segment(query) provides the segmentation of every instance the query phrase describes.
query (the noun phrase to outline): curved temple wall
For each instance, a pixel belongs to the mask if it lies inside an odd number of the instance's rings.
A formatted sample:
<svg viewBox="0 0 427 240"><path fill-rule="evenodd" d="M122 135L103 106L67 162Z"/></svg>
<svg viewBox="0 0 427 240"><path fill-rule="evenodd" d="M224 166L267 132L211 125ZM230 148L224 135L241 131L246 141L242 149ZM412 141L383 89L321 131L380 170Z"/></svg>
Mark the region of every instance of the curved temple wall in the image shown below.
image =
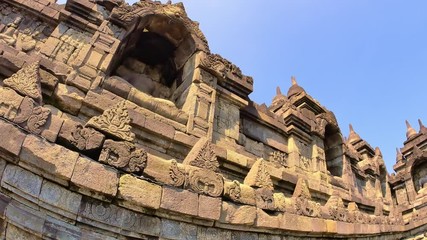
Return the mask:
<svg viewBox="0 0 427 240"><path fill-rule="evenodd" d="M210 53L207 41L195 22L189 19L182 4L165 4L149 1L141 1L131 6L120 0L69 0L64 6L48 0L4 0L0 4L0 236L6 239L268 239L317 238L356 238L377 239L422 237L426 230L426 196L425 163L426 129L420 121L420 131L416 132L408 123L407 140L398 152L395 173L388 175L380 149L373 148L350 127L350 136L344 138L333 113L315 101L292 77L292 84L285 96L279 88L270 106L254 104L248 96L253 91L253 79L243 74L239 68L219 55Z"/></svg>

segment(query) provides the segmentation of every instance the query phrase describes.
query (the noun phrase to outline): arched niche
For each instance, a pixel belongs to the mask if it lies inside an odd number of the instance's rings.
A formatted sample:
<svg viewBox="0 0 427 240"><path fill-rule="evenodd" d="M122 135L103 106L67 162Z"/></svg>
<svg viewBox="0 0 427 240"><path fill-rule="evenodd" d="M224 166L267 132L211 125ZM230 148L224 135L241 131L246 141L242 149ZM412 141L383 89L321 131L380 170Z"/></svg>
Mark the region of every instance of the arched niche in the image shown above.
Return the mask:
<svg viewBox="0 0 427 240"><path fill-rule="evenodd" d="M411 174L413 182L414 187L416 192L419 193L422 191L426 191L427 193L427 158L423 157L415 161L413 165L412 164Z"/></svg>
<svg viewBox="0 0 427 240"><path fill-rule="evenodd" d="M331 124L327 124L325 128L324 147L325 150L326 166L331 175L339 177L342 177L343 171L343 145L341 133L337 127Z"/></svg>
<svg viewBox="0 0 427 240"><path fill-rule="evenodd" d="M176 89L182 84L182 77L186 70L183 69L184 65L196 50L195 41L184 23L176 20L171 20L167 15L157 14L151 14L139 18L138 24L130 31L126 34L107 74L111 76L117 76L125 80L135 88L156 98L161 98L174 101L171 97Z"/></svg>

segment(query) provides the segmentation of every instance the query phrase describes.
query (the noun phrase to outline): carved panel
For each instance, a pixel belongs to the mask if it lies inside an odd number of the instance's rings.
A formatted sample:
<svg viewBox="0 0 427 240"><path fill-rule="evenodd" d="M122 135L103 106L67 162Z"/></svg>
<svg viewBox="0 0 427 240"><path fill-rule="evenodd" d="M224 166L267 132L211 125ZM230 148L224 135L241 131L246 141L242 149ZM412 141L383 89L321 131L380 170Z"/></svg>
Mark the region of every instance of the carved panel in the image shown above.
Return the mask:
<svg viewBox="0 0 427 240"><path fill-rule="evenodd" d="M194 114L190 115L187 127L188 132L197 136L206 136L210 135L212 130L211 127L213 119L213 115L214 107L213 107L215 100L215 90L203 83L199 83L197 87L195 102Z"/></svg>
<svg viewBox="0 0 427 240"><path fill-rule="evenodd" d="M279 164L280 166L287 167L288 165L288 154L284 152L279 151L275 151L271 153L270 154L269 161L275 163Z"/></svg>
<svg viewBox="0 0 427 240"><path fill-rule="evenodd" d="M85 126L89 126L111 135L117 138L122 139L126 141L133 141L135 137L135 134L131 132L130 119L126 105L124 100L117 104L111 108L104 111L102 115L93 117L87 122Z"/></svg>
<svg viewBox="0 0 427 240"><path fill-rule="evenodd" d="M4 80L3 83L6 86L11 88L15 90L19 93L30 97L34 99L40 103L42 98L41 91L40 79L39 70L39 61L32 64L24 67L10 77Z"/></svg>
<svg viewBox="0 0 427 240"><path fill-rule="evenodd" d="M0 87L0 117L2 117L6 118L13 121L18 113L18 110L20 106L23 99L22 97L13 90L12 89Z"/></svg>
<svg viewBox="0 0 427 240"><path fill-rule="evenodd" d="M223 191L223 179L221 175L216 173L212 171L201 169L197 169L199 170L194 170L190 172L189 177L189 184L192 190L196 191L196 192L214 197L220 197Z"/></svg>
<svg viewBox="0 0 427 240"><path fill-rule="evenodd" d="M128 172L134 173L138 173L142 172L145 167L147 163L147 154L144 150L136 148L134 144L127 142L116 142L108 139L105 142L99 158L99 161L121 169Z"/></svg>
<svg viewBox="0 0 427 240"><path fill-rule="evenodd" d="M45 125L51 113L49 109L40 106L36 106L34 100L28 97L24 97L24 98L19 109L18 115L15 117L14 122L19 124L30 131L36 134L40 134L44 125Z"/></svg>

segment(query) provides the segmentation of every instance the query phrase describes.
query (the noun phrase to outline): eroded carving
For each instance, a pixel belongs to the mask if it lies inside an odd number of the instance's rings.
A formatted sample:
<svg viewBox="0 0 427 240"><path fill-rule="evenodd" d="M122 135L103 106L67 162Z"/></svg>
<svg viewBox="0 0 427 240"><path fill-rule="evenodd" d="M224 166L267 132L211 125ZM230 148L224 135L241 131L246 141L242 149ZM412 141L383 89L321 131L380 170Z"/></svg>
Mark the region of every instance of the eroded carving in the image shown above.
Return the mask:
<svg viewBox="0 0 427 240"><path fill-rule="evenodd" d="M237 202L240 198L241 196L241 192L240 183L236 180L231 181L233 182L225 182L224 185L224 195L232 200Z"/></svg>
<svg viewBox="0 0 427 240"><path fill-rule="evenodd" d="M34 100L26 96L22 101L22 102L17 115L13 121L28 129L30 131L37 134L40 134L44 125L45 125L51 113L49 109L40 106L36 106Z"/></svg>
<svg viewBox="0 0 427 240"><path fill-rule="evenodd" d="M30 97L34 99L38 102L40 102L42 97L41 92L40 80L39 69L39 61L25 67L21 69L10 77L4 80L4 85L9 87L15 90L19 93Z"/></svg>
<svg viewBox="0 0 427 240"><path fill-rule="evenodd" d="M244 183L250 186L256 187L263 188L273 189L273 183L270 177L265 161L261 158L255 162L255 163L244 180Z"/></svg>
<svg viewBox="0 0 427 240"><path fill-rule="evenodd" d="M201 138L194 146L190 152L185 159L183 163L186 164L214 171L214 172L218 171L219 167L219 163L214 149L214 145L206 138Z"/></svg>
<svg viewBox="0 0 427 240"><path fill-rule="evenodd" d="M203 194L208 195L214 197L218 197L222 195L224 185L223 183L223 179L221 175L212 171L203 169L200 169L196 170L190 171L189 178L189 184L191 188L192 189L197 192Z"/></svg>
<svg viewBox="0 0 427 240"><path fill-rule="evenodd" d="M12 89L0 87L0 117L4 117L10 120L14 120L17 114L18 114L18 110L20 106L23 99L22 97L13 90Z"/></svg>
<svg viewBox="0 0 427 240"><path fill-rule="evenodd" d="M269 161L272 162L279 164L281 166L286 167L289 165L287 164L288 158L288 154L280 151L275 151L271 153L270 152L270 156Z"/></svg>
<svg viewBox="0 0 427 240"><path fill-rule="evenodd" d="M100 162L106 163L110 165L128 172L134 173L138 173L142 172L145 167L147 163L147 153L141 149L137 149L133 143L127 142L118 142L107 139L104 143L99 159Z"/></svg>
<svg viewBox="0 0 427 240"><path fill-rule="evenodd" d="M172 160L171 163L170 169L169 170L169 174L172 180L172 185L177 187L181 187L187 185L186 180L186 176L185 171L184 171L179 168L177 163L176 160Z"/></svg>
<svg viewBox="0 0 427 240"><path fill-rule="evenodd" d="M93 117L87 122L85 126L89 126L111 135L117 138L127 141L133 141L135 137L135 134L131 132L131 126L129 125L131 121L128 112L125 102L126 101L122 101L117 104L111 108L104 111L102 115Z"/></svg>

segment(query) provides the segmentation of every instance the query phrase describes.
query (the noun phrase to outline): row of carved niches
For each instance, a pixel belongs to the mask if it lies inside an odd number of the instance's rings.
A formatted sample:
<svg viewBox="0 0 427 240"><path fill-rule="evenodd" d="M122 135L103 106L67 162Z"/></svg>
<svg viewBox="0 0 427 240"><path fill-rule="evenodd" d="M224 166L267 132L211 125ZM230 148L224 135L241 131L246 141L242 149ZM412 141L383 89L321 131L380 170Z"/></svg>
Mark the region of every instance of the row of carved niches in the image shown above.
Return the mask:
<svg viewBox="0 0 427 240"><path fill-rule="evenodd" d="M0 43L6 44L20 51L28 53L41 51L40 50L52 32L54 28L45 23L40 19L22 10L5 3L0 3Z"/></svg>

